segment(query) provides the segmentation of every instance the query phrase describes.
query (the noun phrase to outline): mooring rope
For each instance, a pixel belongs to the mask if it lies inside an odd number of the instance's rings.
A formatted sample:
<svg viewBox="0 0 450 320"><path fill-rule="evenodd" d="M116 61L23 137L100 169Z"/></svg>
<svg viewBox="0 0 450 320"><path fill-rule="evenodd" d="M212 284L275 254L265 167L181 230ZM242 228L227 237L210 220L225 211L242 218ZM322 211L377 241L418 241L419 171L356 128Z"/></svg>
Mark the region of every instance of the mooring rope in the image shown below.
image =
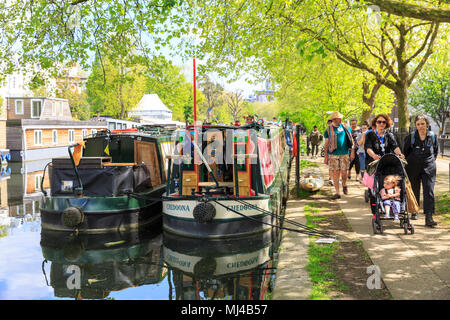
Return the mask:
<svg viewBox="0 0 450 320"><path fill-rule="evenodd" d="M248 206L251 208L266 214L266 215L270 215L273 217L278 218L284 222L285 222L289 223L293 225L304 229L313 231L314 233L318 233L329 236L330 237L336 237L336 236L326 232L319 231L315 228L309 227L300 223L289 219L284 217L278 217L278 215L274 214L271 212L263 209L253 204L252 204L240 199L234 199L235 201Z"/></svg>
<svg viewBox="0 0 450 320"><path fill-rule="evenodd" d="M299 233L311 235L321 237L325 237L329 238L331 237L335 238L337 237L328 233L319 231L313 228L297 223L295 225L306 230L292 229L294 228L283 227L262 221L256 219L252 217L244 215L244 214L237 211L223 204L216 200L212 200L212 201L229 210L245 218L267 225L280 229ZM273 217L275 216L270 212L268 211L267 215L271 215Z"/></svg>

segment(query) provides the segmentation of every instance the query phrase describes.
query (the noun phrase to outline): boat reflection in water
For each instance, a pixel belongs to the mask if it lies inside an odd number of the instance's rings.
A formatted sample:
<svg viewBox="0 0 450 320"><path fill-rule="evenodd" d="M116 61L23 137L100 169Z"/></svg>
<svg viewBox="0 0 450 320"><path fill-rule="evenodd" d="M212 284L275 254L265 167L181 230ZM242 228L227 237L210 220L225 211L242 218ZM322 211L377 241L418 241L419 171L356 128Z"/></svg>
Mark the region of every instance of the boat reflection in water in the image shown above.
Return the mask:
<svg viewBox="0 0 450 320"><path fill-rule="evenodd" d="M275 273L277 249L279 241L273 231L267 231L251 236L237 238L209 240L181 237L168 232L163 232L163 244L164 260L169 269L169 284L177 300L212 300L216 299L233 300L266 300L271 298L273 277ZM172 297L173 293L168 295Z"/></svg>
<svg viewBox="0 0 450 320"><path fill-rule="evenodd" d="M125 233L89 234L70 235L66 232L42 230L41 237L41 246L44 258L42 269L48 285L53 286L55 297L65 297L78 299L105 299L114 291L119 291L127 288L158 283L165 277L167 270L163 265L161 250L162 246L162 237L160 229L155 228L151 230L145 230L139 229ZM50 273L50 284L48 280L45 265L46 261L51 262Z"/></svg>

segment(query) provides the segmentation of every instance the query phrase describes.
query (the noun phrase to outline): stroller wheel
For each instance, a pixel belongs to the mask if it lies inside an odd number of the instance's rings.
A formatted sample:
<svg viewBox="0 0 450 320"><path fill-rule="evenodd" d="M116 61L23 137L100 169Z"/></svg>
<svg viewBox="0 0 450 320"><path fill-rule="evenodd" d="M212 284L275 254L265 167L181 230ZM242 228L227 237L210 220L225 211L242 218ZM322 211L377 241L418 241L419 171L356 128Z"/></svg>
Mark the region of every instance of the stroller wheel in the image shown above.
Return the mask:
<svg viewBox="0 0 450 320"><path fill-rule="evenodd" d="M414 225L411 224L410 227L410 233L413 234L414 234Z"/></svg>
<svg viewBox="0 0 450 320"><path fill-rule="evenodd" d="M408 224L406 223L405 222L403 226L404 232L405 236L408 232Z"/></svg>
<svg viewBox="0 0 450 320"><path fill-rule="evenodd" d="M373 233L376 234L377 234L378 230L378 225L375 220L375 219L372 218L372 223Z"/></svg>
<svg viewBox="0 0 450 320"><path fill-rule="evenodd" d="M364 197L365 199L366 204L367 203L369 202L369 192L367 188L365 191Z"/></svg>

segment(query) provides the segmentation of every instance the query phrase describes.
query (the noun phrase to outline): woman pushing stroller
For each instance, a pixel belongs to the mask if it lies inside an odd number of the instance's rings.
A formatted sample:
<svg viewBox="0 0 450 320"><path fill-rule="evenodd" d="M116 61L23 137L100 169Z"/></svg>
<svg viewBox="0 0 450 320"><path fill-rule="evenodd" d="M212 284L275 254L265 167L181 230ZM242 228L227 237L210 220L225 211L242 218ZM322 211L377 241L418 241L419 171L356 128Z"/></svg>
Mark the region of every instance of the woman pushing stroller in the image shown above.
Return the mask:
<svg viewBox="0 0 450 320"><path fill-rule="evenodd" d="M370 163L381 158L385 154L390 153L394 153L400 157L405 158L401 151L393 134L387 130L392 126L392 120L387 114L379 114L371 121L371 127L375 129L367 133L365 140L366 162L366 169ZM369 197L371 209L374 215L376 212L376 199L374 195L369 192Z"/></svg>

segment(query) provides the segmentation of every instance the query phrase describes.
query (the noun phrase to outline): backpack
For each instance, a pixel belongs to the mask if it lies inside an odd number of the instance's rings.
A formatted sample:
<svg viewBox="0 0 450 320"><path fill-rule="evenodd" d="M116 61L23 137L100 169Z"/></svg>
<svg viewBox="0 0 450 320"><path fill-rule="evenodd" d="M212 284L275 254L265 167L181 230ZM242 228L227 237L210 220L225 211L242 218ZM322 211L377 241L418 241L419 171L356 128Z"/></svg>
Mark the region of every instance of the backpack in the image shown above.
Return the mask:
<svg viewBox="0 0 450 320"><path fill-rule="evenodd" d="M411 136L411 146L413 146L415 141L415 134L416 130L414 130ZM434 132L430 131L429 132L432 138L433 146L435 143L436 138Z"/></svg>

